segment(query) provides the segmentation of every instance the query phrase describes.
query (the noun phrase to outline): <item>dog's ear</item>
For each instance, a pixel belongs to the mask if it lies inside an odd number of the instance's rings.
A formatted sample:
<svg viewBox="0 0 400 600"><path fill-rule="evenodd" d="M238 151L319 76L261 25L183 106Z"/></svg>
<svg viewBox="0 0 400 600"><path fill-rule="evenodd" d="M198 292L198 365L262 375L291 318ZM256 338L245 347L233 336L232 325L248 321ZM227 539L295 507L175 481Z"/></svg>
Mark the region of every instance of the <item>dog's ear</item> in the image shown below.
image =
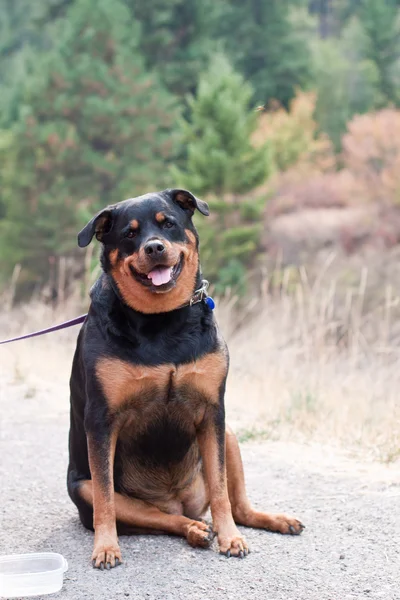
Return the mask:
<svg viewBox="0 0 400 600"><path fill-rule="evenodd" d="M79 247L86 247L91 241L94 235L100 241L102 241L103 235L111 230L112 226L112 210L108 208L101 211L91 219L83 229L78 233L78 243Z"/></svg>
<svg viewBox="0 0 400 600"><path fill-rule="evenodd" d="M186 190L176 189L170 190L173 201L177 203L183 209L191 213L191 217L196 209L205 216L209 216L209 208L208 204L204 201L197 198L190 192Z"/></svg>

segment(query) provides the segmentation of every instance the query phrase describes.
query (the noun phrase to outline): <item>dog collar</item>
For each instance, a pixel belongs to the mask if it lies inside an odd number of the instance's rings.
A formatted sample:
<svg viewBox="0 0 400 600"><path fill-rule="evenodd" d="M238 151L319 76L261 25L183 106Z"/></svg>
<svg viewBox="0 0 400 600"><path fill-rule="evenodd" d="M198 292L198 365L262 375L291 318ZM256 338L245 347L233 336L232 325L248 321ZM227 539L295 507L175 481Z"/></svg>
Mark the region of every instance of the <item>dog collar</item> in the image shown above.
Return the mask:
<svg viewBox="0 0 400 600"><path fill-rule="evenodd" d="M188 303L182 305L177 308L182 308L196 304L203 301L211 310L215 310L215 302L212 297L208 295L209 284L208 280L203 279L201 283L201 287L196 290L193 294ZM121 296L118 288L115 284L112 278L110 277L111 282L111 286L119 299Z"/></svg>
<svg viewBox="0 0 400 600"><path fill-rule="evenodd" d="M208 295L209 282L205 278L202 282L201 287L196 290L190 300L187 306L191 306L200 302L204 301L207 306L213 311L215 307L215 303L213 298Z"/></svg>

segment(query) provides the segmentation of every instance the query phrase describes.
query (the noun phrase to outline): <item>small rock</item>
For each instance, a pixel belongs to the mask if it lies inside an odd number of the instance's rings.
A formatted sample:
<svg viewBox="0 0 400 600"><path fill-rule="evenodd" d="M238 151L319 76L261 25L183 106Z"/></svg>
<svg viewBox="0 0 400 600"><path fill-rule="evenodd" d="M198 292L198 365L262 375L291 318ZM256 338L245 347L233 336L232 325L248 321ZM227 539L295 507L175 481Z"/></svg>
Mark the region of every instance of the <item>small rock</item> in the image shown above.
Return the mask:
<svg viewBox="0 0 400 600"><path fill-rule="evenodd" d="M341 560L345 559L345 554L340 554L339 559Z"/></svg>

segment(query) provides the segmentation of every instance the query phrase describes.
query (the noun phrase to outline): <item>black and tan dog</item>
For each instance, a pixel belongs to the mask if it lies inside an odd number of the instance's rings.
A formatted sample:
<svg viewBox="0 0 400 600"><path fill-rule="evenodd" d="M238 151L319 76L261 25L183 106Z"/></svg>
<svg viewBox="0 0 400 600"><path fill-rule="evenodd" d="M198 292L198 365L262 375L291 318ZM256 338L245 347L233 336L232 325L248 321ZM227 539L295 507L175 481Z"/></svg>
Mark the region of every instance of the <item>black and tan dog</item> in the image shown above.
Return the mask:
<svg viewBox="0 0 400 600"><path fill-rule="evenodd" d="M228 353L210 308L204 300L199 260L197 235L192 219L195 209L208 216L208 205L185 190L167 190L124 201L109 207L97 214L78 235L79 247L87 246L94 236L103 243L102 261L103 273L92 289L90 310L78 338L71 379L71 419L69 445L68 492L78 508L83 525L95 531L93 565L101 569L114 567L122 560L116 533L168 533L185 537L192 546L209 547L213 537L212 531L200 518L210 506L220 551L228 556L246 556L249 550L246 540L236 527L236 523L283 533L298 534L304 529L300 521L282 514L269 514L255 511L247 498L240 452L234 433L225 428L224 407L225 384L228 371Z"/></svg>

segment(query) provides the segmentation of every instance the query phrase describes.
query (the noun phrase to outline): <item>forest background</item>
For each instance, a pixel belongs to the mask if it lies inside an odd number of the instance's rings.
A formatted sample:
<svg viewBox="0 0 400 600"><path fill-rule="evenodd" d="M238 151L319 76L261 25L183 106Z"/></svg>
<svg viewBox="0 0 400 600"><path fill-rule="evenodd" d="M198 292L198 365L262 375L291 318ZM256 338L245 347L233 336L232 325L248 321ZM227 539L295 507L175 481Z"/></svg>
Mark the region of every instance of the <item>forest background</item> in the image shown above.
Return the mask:
<svg viewBox="0 0 400 600"><path fill-rule="evenodd" d="M227 337L236 336L237 360L242 367L248 359L247 379L237 380L237 390L246 393L250 379L255 405L262 406L264 424L254 435L299 431L308 436L329 434L374 448L374 454L389 462L400 456L399 440L400 248L400 1L388 0L2 0L0 7L0 291L3 303L3 332L51 319L87 306L87 292L98 273L98 249L93 245L84 252L76 248L76 233L100 207L144 192L169 187L185 187L209 202L212 216L195 221L200 231L203 271L219 299ZM277 402L269 405L265 399L273 388ZM255 365L249 358L255 351L262 357ZM244 430L243 439L253 435L253 426Z"/></svg>

